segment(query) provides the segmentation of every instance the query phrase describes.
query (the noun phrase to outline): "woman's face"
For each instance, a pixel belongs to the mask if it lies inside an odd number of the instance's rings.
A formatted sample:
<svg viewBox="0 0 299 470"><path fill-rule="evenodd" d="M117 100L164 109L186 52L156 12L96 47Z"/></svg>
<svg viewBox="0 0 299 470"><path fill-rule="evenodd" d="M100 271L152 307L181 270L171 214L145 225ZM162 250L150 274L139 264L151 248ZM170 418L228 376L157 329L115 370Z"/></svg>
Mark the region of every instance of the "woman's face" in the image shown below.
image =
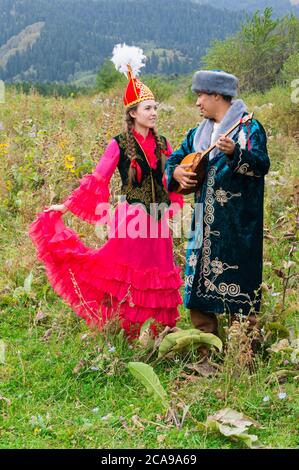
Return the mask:
<svg viewBox="0 0 299 470"><path fill-rule="evenodd" d="M152 100L147 100L138 104L136 110L130 112L130 114L135 120L135 125L146 128L154 128L156 123L157 117L157 105L156 101Z"/></svg>

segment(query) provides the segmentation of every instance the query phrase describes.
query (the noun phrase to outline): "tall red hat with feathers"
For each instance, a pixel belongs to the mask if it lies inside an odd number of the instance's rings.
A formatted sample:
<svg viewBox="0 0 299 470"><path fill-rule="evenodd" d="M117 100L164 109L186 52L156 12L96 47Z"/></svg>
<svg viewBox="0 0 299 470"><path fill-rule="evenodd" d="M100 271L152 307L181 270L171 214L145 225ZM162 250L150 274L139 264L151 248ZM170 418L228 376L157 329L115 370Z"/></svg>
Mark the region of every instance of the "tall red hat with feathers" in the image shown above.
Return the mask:
<svg viewBox="0 0 299 470"><path fill-rule="evenodd" d="M145 100L155 100L154 93L145 85L141 81L137 76L139 74L140 70L145 64L146 57L143 53L142 49L134 46L128 46L125 44L117 44L113 50L112 61L118 71L125 74L128 79L128 83L123 98L124 103L127 108L131 107Z"/></svg>

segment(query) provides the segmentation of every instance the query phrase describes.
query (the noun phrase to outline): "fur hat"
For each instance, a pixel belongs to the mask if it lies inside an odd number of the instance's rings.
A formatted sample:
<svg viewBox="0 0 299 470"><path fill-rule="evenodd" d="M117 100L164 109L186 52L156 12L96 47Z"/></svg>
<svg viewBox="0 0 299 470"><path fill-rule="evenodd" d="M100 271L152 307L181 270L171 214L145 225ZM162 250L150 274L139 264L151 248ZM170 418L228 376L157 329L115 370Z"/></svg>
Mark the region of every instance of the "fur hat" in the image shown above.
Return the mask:
<svg viewBox="0 0 299 470"><path fill-rule="evenodd" d="M223 95L234 97L237 96L238 80L234 75L225 72L220 70L200 70L193 75L192 84L191 90L196 93L202 92L205 93L217 93Z"/></svg>

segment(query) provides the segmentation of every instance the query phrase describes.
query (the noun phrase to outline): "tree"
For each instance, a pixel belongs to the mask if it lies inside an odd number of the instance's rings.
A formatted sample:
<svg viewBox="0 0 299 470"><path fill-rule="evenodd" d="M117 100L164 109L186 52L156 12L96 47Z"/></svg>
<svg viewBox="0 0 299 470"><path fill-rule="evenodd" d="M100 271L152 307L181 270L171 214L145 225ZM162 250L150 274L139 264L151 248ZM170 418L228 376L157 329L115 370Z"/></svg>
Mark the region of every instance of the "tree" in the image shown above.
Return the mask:
<svg viewBox="0 0 299 470"><path fill-rule="evenodd" d="M272 19L272 8L266 8L262 16L257 10L252 18L247 19L240 32L224 41L216 41L203 60L204 65L210 69L221 69L234 74L239 78L241 90L252 91L264 91L277 82L280 73L287 58L297 50L299 45L299 20L293 16L289 16L279 19Z"/></svg>
<svg viewBox="0 0 299 470"><path fill-rule="evenodd" d="M114 66L110 60L106 59L103 64L97 75L96 80L96 90L104 92L112 88L117 84L124 82L125 84L125 77L121 73L116 70Z"/></svg>
<svg viewBox="0 0 299 470"><path fill-rule="evenodd" d="M286 60L284 64L280 75L280 79L283 83L288 84L289 84L294 80L298 79L299 77L299 52L298 52L289 56L287 60Z"/></svg>

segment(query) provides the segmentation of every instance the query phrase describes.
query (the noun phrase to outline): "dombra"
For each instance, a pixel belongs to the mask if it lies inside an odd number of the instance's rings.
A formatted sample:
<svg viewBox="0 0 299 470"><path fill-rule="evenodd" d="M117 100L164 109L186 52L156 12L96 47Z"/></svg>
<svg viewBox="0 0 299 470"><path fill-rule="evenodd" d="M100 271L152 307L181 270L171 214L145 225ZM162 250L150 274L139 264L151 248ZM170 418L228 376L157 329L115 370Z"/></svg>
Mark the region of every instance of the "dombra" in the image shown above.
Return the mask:
<svg viewBox="0 0 299 470"><path fill-rule="evenodd" d="M216 147L216 142L203 152L196 152L188 154L181 162L180 164L191 164L192 162L192 167L185 170L188 172L193 172L197 175L190 178L197 181L197 185L192 188L184 188L180 185L176 192L185 195L187 195L197 191L203 183L206 174L206 170L208 162L209 157L208 156L211 151ZM242 124L245 124L253 119L253 113L250 113L242 118L229 129L224 135L226 137L237 128Z"/></svg>

